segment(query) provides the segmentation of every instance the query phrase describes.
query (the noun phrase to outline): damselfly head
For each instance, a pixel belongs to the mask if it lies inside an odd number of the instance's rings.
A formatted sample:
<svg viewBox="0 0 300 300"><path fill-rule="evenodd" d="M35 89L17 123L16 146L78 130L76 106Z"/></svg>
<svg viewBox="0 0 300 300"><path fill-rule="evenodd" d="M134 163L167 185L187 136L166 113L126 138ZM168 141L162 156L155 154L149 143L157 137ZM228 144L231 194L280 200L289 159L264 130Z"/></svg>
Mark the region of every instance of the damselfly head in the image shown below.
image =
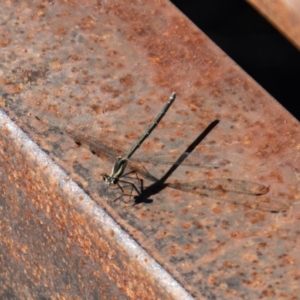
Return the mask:
<svg viewBox="0 0 300 300"><path fill-rule="evenodd" d="M104 181L108 186L113 185L117 183L117 179L113 177L107 175L103 175L103 179Z"/></svg>

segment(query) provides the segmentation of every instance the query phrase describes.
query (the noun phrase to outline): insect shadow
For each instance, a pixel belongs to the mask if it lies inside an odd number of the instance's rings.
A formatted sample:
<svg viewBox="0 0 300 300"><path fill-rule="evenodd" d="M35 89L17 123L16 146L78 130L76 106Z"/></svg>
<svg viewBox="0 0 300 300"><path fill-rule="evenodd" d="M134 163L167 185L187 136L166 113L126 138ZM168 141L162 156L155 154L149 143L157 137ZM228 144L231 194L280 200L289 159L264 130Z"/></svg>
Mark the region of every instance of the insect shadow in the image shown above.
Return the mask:
<svg viewBox="0 0 300 300"><path fill-rule="evenodd" d="M290 207L286 204L279 201L263 196L269 192L269 187L263 184L246 180L226 178L216 178L191 182L182 183L177 181L173 182L166 182L167 180L172 174L183 162L199 144L214 128L219 122L219 120L215 120L200 134L171 167L159 180L152 180L154 183L146 188L141 190L141 193L134 197L134 206L140 203L147 203L151 202L150 197L158 193L167 187L173 188L182 191L196 194L201 197L206 197L215 199L215 200L242 206L257 210L276 213L285 211Z"/></svg>
<svg viewBox="0 0 300 300"><path fill-rule="evenodd" d="M144 189L143 186L141 191L138 195L134 197L134 205L142 203L151 203L154 201L150 197L160 192L167 187L171 187L170 183L166 183L167 180L183 162L194 150L217 125L221 121L215 120L207 126L207 127L186 149L179 157L177 160L163 176L152 184Z"/></svg>

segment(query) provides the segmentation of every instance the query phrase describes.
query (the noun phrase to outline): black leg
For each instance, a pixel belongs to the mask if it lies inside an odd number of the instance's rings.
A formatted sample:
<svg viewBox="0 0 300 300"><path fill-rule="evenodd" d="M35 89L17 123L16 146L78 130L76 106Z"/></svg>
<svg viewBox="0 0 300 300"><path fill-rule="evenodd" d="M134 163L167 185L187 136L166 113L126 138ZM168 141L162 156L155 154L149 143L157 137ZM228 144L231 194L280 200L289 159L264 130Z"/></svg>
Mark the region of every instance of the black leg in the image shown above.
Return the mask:
<svg viewBox="0 0 300 300"><path fill-rule="evenodd" d="M130 200L132 197L132 193L134 189L138 195L140 195L140 191L137 188L133 183L128 181L122 180L119 179L117 183L118 188L120 189L122 194L120 196L113 200L113 202L115 202L121 198L123 198L125 196L129 196ZM126 194L125 195L124 188L128 186L132 187L131 188L130 194ZM141 178L140 180L139 178L140 182L142 182ZM121 182L122 184L122 185L120 184Z"/></svg>

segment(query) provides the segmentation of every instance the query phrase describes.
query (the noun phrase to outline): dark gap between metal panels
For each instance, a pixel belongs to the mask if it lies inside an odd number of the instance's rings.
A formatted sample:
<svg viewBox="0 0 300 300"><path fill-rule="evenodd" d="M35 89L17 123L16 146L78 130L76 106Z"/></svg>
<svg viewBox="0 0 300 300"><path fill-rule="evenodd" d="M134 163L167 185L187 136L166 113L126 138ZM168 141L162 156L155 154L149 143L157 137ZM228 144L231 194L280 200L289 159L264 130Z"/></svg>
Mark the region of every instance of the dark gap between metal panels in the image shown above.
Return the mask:
<svg viewBox="0 0 300 300"><path fill-rule="evenodd" d="M298 80L300 77L300 53L287 39L262 16L245 1L228 0L196 1L172 0L173 4L175 5L190 19L212 40L236 62L252 77L291 113L300 121L300 112L298 108L298 100L300 97L300 87Z"/></svg>

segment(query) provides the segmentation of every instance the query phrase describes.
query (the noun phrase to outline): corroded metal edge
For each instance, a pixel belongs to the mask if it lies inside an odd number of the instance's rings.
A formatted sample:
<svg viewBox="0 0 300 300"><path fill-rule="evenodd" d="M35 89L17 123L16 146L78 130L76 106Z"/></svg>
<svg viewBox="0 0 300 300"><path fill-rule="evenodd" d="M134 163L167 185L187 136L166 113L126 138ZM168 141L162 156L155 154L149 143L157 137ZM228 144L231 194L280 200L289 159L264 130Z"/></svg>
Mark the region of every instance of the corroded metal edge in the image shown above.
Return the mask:
<svg viewBox="0 0 300 300"><path fill-rule="evenodd" d="M128 264L125 271L120 265L120 276L126 274L126 280L130 288L121 285L121 281L116 283L119 287L130 299L138 299L135 297L146 297L142 299L149 299L151 294L156 296L163 295L165 299L193 299L191 295L166 271L151 257L101 208L72 180L68 177L64 171L57 165L21 130L14 124L4 112L0 110L0 114L1 148L3 145L3 136L17 149L22 149L24 155L27 159L27 163L35 165L40 170L35 170L36 173L42 171L46 177L50 178L48 183L44 182L46 185L51 182L53 186L52 191L59 194L60 200L64 194L64 200L69 207L73 207L74 211L84 212L86 220L90 219L100 230L100 239L108 240L118 248L112 249L112 256L119 256L117 262L127 262L131 259L135 262L132 266ZM11 186L4 186L2 180L2 188L1 197L4 202L9 199L3 199L6 190L13 189L18 193L20 188L17 177L14 176L12 170L2 169L1 174L6 173L10 178ZM27 202L32 206L34 202L41 199L35 193L31 193L32 198L26 198L20 204L22 211ZM1 230L4 236L9 232L5 228L11 228L12 224L5 223L5 221L14 219L14 216L6 216L7 217L2 223ZM110 271L115 272L117 268L109 266L116 263L106 259L107 265L107 275L110 280L117 277L110 274ZM82 233L81 238L85 239L85 224L78 224L76 231ZM139 273L140 280L132 282L128 278L134 277L137 270L145 272L143 276ZM4 252L6 238L2 238L1 257L12 254ZM44 232L45 235L50 234L60 237L60 228L56 228L57 232ZM18 263L16 260L16 266L12 266L10 271L18 273ZM45 201L56 201L56 199L49 199L47 195L43 195ZM36 183L40 187L41 183L40 176ZM24 178L28 176L24 165ZM29 277L32 270L27 269L26 272ZM31 287L29 285L26 292L30 294ZM30 232L34 240L36 232ZM35 190L35 186L30 186L30 190ZM148 278L148 282L140 282ZM69 217L72 215L72 211L68 213ZM60 240L56 241L59 247ZM1 161L4 155L0 155ZM90 256L89 251L85 255ZM2 290L6 287L4 283ZM98 284L103 284L103 282L98 282ZM81 251L80 255L85 254ZM54 262L48 262L49 265ZM140 291L144 289L144 293ZM152 290L150 294L148 290ZM17 291L20 295L21 291ZM58 190L55 190L55 185ZM21 192L25 195L24 191Z"/></svg>
<svg viewBox="0 0 300 300"><path fill-rule="evenodd" d="M149 123L172 89L178 92L178 100L141 150L148 154L161 153L174 149L180 153L212 121L218 119L220 123L199 146L198 154L211 156L223 165L217 170L198 170L180 169L175 178L185 182L214 178L240 178L261 183L271 188L266 199L293 205L300 197L299 183L300 173L299 161L300 137L299 124L194 25L166 1L143 1L99 1L96 7L94 1L61 3L32 1L9 2L3 12L3 32L10 33L2 38L2 100L10 105L7 111L13 118L20 108L37 116L53 117L60 123L66 120L78 125L93 124L99 139L124 149L129 148ZM22 128L81 186L141 245L193 295L208 298L250 297L256 299L268 296L291 297L299 295L298 275L299 255L294 252L299 242L297 224L299 213L294 207L285 214L280 214L280 225L275 215L227 204L218 203L217 199L197 197L168 189L156 194L152 205L138 205L127 211L117 202L107 202L102 197L99 184L103 171L110 170L111 166L94 156L85 147L77 147L68 137L54 133L49 127L39 132L40 127L35 118L27 117L18 120ZM147 285L151 279L136 261L114 253L113 249L119 249L114 240L98 233L101 229L85 212L77 213L78 207L72 199L66 201L49 177L32 173L41 167L28 166L27 152L18 150L14 164L9 164L16 147L7 139L8 154L3 153L2 163L8 168L13 167L11 181L22 186L27 198L38 193L33 211L16 192L11 198L7 210L7 225L14 221L10 234L14 237L8 244L6 258L19 260L22 254L31 262L39 263L31 274L35 284L41 286L42 270L46 270L45 275L53 277L48 260L40 261L39 254L56 253L36 241L44 239L44 223L48 228L47 240L59 229L69 232L61 244L59 253L72 265L70 275L84 274L80 291L85 289L99 291L98 282L108 282L124 296L123 288L134 299L157 297ZM89 262L101 261L103 274L109 273L113 280L98 278L97 273L92 275L93 280L87 284L87 275L98 268ZM23 278L7 275L12 286L24 282ZM94 258L83 263L80 254L83 250ZM70 280L57 274L56 284ZM27 248L16 242L25 235ZM153 168L154 175L164 175L164 170ZM48 216L39 223L36 214ZM59 243L57 238L54 243L44 243L54 247ZM57 270L66 268L62 261ZM103 284L103 293L107 295L107 287ZM86 225L86 236L80 231ZM31 230L41 235L32 237ZM25 227L21 234L15 229ZM86 272L81 271L84 265L88 266ZM68 258L64 255L72 250ZM2 272L8 264L4 262Z"/></svg>
<svg viewBox="0 0 300 300"><path fill-rule="evenodd" d="M300 5L295 1L285 1L279 0L267 1L247 0L247 2L261 14L271 23L296 47L300 50L300 21L299 23Z"/></svg>

